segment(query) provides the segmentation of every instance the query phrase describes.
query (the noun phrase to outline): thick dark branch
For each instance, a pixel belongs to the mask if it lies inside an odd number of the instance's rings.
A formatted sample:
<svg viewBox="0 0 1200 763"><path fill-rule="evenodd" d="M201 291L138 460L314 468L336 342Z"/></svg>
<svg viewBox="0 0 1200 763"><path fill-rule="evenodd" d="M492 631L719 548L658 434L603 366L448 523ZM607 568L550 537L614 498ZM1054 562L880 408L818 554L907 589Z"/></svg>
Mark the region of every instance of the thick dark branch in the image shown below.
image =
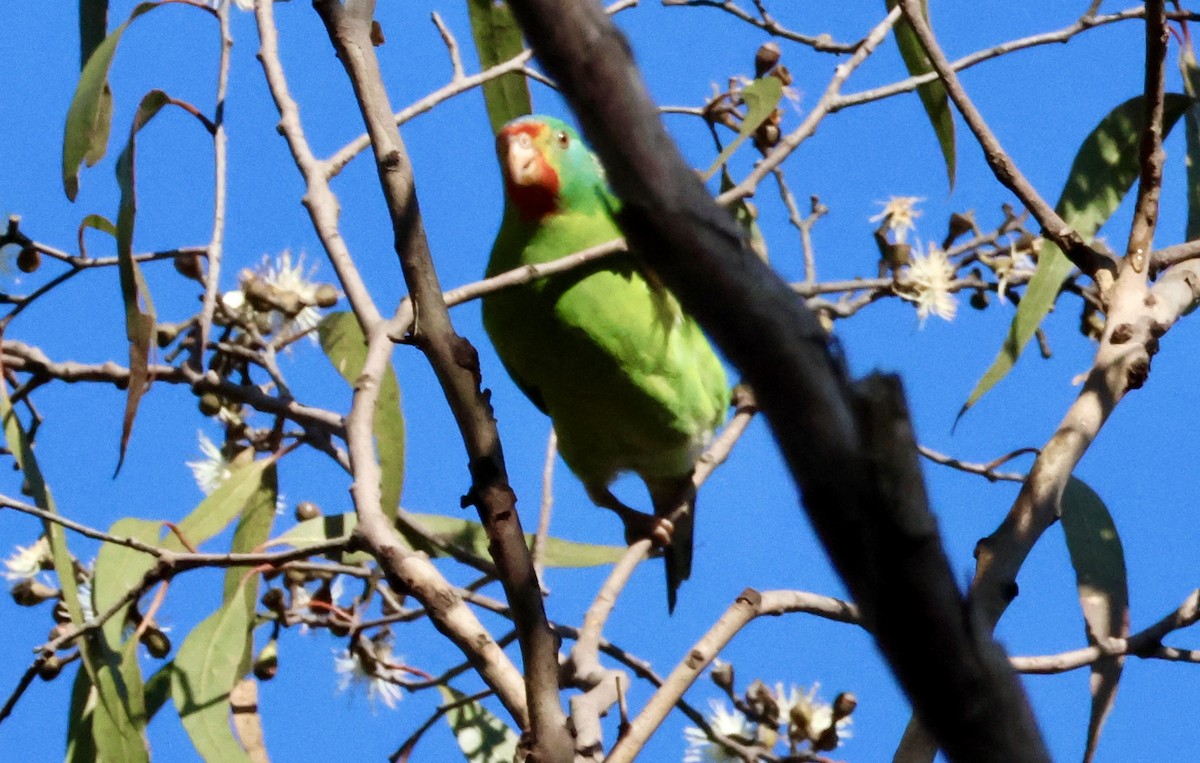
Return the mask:
<svg viewBox="0 0 1200 763"><path fill-rule="evenodd" d="M637 73L627 42L593 3L582 0L510 0L511 7L547 72L556 79L605 165L624 206L620 221L630 244L680 297L753 388L803 496L808 514L894 671L920 714L952 759L978 761L1043 761L1048 759L1021 689L986 629L976 629L970 620L927 507L906 416L896 383L880 379L861 389L851 386L840 357L813 314L793 291L750 251L733 219L713 201L663 129L657 111Z"/></svg>

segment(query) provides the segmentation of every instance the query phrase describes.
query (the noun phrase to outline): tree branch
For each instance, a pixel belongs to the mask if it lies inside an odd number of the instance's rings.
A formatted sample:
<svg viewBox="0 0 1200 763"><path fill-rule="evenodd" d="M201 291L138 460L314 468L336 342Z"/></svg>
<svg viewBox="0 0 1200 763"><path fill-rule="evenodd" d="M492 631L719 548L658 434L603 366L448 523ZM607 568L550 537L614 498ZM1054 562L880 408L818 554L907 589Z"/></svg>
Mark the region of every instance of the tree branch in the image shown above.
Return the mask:
<svg viewBox="0 0 1200 763"><path fill-rule="evenodd" d="M1091 247L1041 196L1006 153L998 140L971 101L925 19L919 0L901 0L900 4L931 63L943 81L948 95L958 109L982 148L987 162L1000 183L1013 192L1039 223L1045 233L1082 272L1094 278L1099 270L1106 270L1115 274L1116 266L1109 256Z"/></svg>
<svg viewBox="0 0 1200 763"><path fill-rule="evenodd" d="M488 535L490 549L514 614L525 667L528 726L536 759L547 762L571 760L574 749L559 698L557 649L559 641L548 625L537 578L515 507L515 496L508 484L501 446L489 403L480 389L478 358L471 344L454 332L431 259L416 196L411 164L394 119L370 37L373 2L343 7L337 0L319 0L314 4L353 86L374 151L381 186L392 221L397 255L420 323L413 328L410 341L424 353L440 383L456 421L469 457L472 485L464 503L475 504ZM376 343L376 332L370 329L368 335L372 348Z"/></svg>
<svg viewBox="0 0 1200 763"><path fill-rule="evenodd" d="M820 324L798 296L752 253L729 214L716 206L663 129L657 111L635 69L626 40L592 4L583 1L513 0L509 4L547 72L555 78L604 164L624 206L619 220L632 246L663 279L737 367L752 388L802 492L808 514L901 683L952 759L979 761L1047 760L1046 754L1020 687L988 633L975 629L962 606L962 600L926 506L906 416L894 384L882 380L855 390ZM897 16L893 12L875 31L881 39Z"/></svg>

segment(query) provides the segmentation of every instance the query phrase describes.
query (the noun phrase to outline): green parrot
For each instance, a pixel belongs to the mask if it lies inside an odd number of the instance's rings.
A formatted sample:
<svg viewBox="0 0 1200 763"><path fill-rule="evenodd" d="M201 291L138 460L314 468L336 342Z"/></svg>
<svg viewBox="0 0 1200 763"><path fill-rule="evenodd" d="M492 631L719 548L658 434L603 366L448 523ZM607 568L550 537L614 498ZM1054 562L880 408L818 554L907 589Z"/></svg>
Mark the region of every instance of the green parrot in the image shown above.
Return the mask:
<svg viewBox="0 0 1200 763"><path fill-rule="evenodd" d="M627 541L649 536L664 549L669 611L674 610L677 588L691 573L695 491L691 480L695 463L726 416L731 396L724 369L698 325L634 255L625 253L573 270L483 297L483 323L509 375L532 402L553 420L562 458L583 483L593 503L618 513L625 525ZM548 262L623 235L613 217L620 204L608 188L600 163L570 126L552 117L530 116L511 121L499 132L496 145L505 187L505 213L486 268L488 277L525 265ZM631 509L615 497L608 487L620 472L634 472L645 482L655 510L653 516Z"/></svg>

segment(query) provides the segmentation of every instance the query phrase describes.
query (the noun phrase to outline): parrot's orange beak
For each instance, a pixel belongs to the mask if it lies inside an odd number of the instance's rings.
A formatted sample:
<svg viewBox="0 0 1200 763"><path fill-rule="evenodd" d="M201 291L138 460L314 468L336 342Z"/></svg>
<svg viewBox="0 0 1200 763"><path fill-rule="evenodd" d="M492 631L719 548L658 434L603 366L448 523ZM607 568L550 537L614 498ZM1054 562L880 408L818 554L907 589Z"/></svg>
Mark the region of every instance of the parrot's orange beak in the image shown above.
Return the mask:
<svg viewBox="0 0 1200 763"><path fill-rule="evenodd" d="M541 184L543 176L543 163L537 149L534 145L532 138L528 132L520 131L507 135L504 160L508 177L513 185L525 187Z"/></svg>

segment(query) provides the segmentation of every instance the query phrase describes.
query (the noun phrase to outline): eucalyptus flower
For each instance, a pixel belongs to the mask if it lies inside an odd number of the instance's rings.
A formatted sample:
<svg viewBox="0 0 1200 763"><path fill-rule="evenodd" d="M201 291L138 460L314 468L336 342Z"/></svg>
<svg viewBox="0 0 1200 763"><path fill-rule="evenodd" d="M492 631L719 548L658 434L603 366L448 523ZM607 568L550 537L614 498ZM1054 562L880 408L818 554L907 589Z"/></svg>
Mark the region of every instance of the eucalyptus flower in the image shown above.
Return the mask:
<svg viewBox="0 0 1200 763"><path fill-rule="evenodd" d="M695 727L686 727L683 733L688 746L683 757L683 763L740 763L741 757L720 743L714 743L703 730ZM730 708L724 701L710 700L709 704L711 711L706 718L714 732L721 736L748 741L754 739L754 730L746 718L740 711Z"/></svg>
<svg viewBox="0 0 1200 763"><path fill-rule="evenodd" d="M895 243L905 243L909 232L915 229L915 219L921 215L920 211L915 208L917 204L924 201L923 197L899 196L893 196L886 202L875 202L884 207L881 212L869 218L869 222L879 222L883 221L894 236Z"/></svg>
<svg viewBox="0 0 1200 763"><path fill-rule="evenodd" d="M931 313L947 321L952 321L956 314L958 300L950 290L956 271L943 250L934 245L930 244L925 255L914 253L910 264L905 271L911 293L900 292L900 296L916 304L919 318L922 324Z"/></svg>
<svg viewBox="0 0 1200 763"><path fill-rule="evenodd" d="M224 455L221 449L202 432L198 432L199 445L203 458L195 461L185 462L192 472L197 484L206 495L210 494L218 488L232 473L229 462Z"/></svg>

